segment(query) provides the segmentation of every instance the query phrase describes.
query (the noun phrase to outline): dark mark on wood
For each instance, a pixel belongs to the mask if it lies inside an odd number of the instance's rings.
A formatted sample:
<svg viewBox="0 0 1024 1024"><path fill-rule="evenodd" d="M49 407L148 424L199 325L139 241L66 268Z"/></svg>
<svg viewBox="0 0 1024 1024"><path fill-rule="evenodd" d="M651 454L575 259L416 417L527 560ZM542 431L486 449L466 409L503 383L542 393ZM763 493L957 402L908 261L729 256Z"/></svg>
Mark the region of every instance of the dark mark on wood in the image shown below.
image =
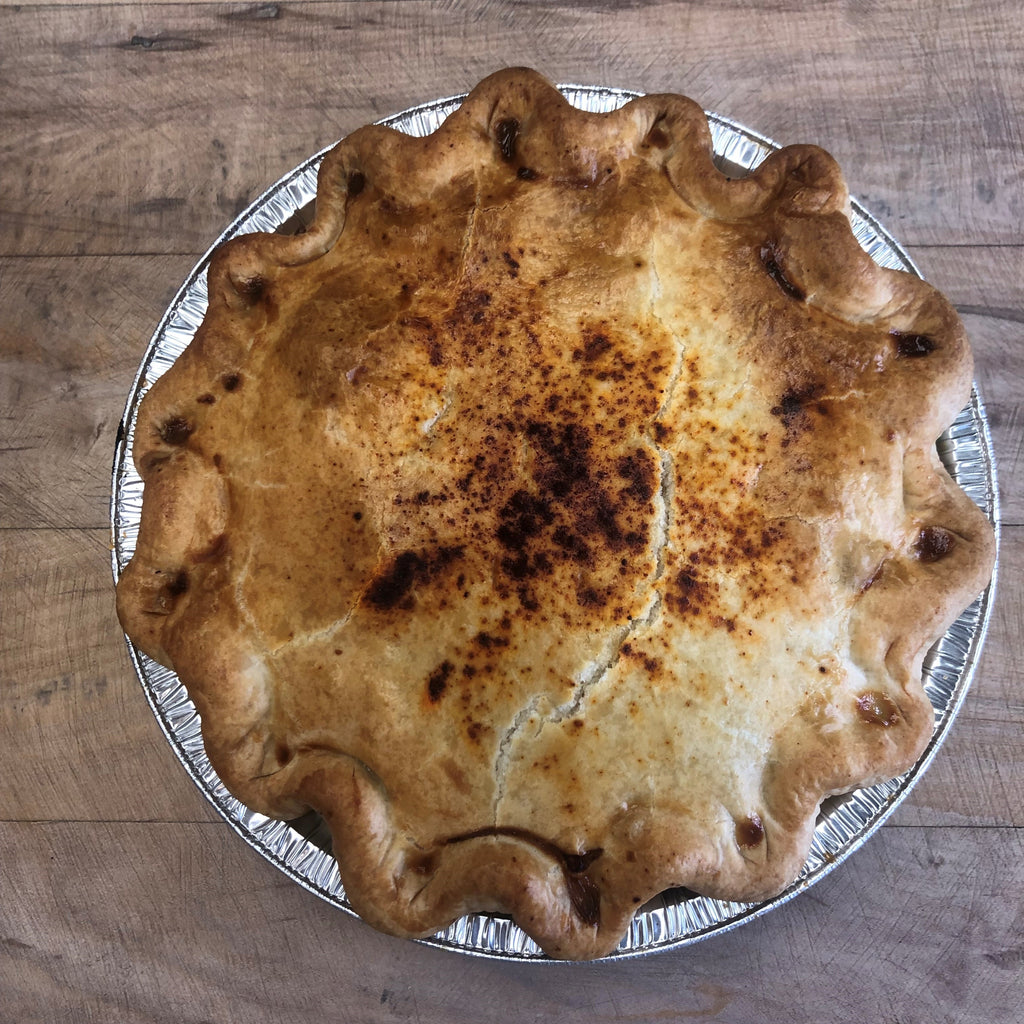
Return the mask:
<svg viewBox="0 0 1024 1024"><path fill-rule="evenodd" d="M280 5L273 3L257 4L241 10L229 12L221 17L228 21L257 21L278 20L282 17L283 11Z"/></svg>
<svg viewBox="0 0 1024 1024"><path fill-rule="evenodd" d="M197 40L179 36L160 36L150 37L139 35L134 35L126 42L118 44L119 49L160 52L184 52L196 50L203 48L208 45Z"/></svg>
<svg viewBox="0 0 1024 1024"><path fill-rule="evenodd" d="M176 211L185 206L186 200L181 197L159 197L130 204L129 211L132 216L141 216Z"/></svg>

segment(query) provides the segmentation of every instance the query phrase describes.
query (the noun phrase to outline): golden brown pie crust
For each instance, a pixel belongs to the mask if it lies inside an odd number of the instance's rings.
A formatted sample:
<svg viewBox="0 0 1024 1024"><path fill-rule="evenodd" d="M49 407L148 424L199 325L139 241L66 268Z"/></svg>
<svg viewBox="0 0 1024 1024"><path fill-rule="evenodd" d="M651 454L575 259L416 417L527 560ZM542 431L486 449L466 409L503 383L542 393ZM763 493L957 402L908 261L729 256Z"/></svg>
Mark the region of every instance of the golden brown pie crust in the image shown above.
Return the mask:
<svg viewBox="0 0 1024 1024"><path fill-rule="evenodd" d="M540 75L517 68L488 77L434 135L421 139L370 126L345 139L322 161L315 221L301 236L248 235L221 246L209 270L210 309L192 344L142 401L133 455L146 486L137 551L118 584L118 614L135 644L177 672L200 711L208 757L228 788L252 809L287 818L314 807L328 821L347 896L364 919L395 935L426 936L468 911L508 913L555 958L591 958L613 951L638 906L672 885L735 901L767 898L791 883L804 863L819 802L828 795L900 774L916 761L933 730L933 710L921 686L922 654L989 580L995 545L988 521L941 468L934 443L968 399L973 364L962 327L950 304L923 281L873 264L851 234L846 186L832 158L814 146L787 147L742 180L729 180L712 166L709 127L699 106L680 96L647 96L602 116L573 109Z"/></svg>

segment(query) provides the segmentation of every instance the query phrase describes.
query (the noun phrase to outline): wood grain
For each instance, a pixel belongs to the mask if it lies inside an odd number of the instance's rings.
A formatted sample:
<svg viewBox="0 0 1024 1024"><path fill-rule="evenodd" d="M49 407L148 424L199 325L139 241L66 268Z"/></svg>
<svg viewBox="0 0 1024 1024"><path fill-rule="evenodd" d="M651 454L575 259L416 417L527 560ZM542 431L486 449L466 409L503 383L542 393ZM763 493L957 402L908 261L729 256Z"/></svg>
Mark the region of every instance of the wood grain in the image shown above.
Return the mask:
<svg viewBox="0 0 1024 1024"><path fill-rule="evenodd" d="M110 475L118 426L139 363L163 311L195 261L192 257L124 257L42 258L0 258L0 306L5 312L0 324L0 408L19 412L3 420L0 429L0 527L54 528L100 527L109 522Z"/></svg>
<svg viewBox="0 0 1024 1024"><path fill-rule="evenodd" d="M142 3L32 0L0 8L0 519L0 1023L55 1024L262 1022L679 1021L893 1024L1017 1024L1024 998L1024 717L1018 653L1024 629L1024 365L1024 34L1018 0L973 4L911 0L644 2L404 2ZM425 100L465 90L506 64L531 64L555 80L681 92L782 142L819 142L840 160L854 193L908 249L924 274L956 304L971 336L997 457L1003 525L998 599L971 691L936 760L895 814L862 849L809 891L759 920L700 944L641 960L581 966L529 966L479 960L385 937L321 902L268 864L225 824L192 783L162 735L134 675L113 609L108 512L111 457L125 400L151 333L184 277L233 216L288 169L357 126Z"/></svg>
<svg viewBox="0 0 1024 1024"><path fill-rule="evenodd" d="M847 171L854 192L907 243L1016 244L1024 187L1019 171L1024 104L1018 78L1024 59L1024 39L1013 0L973 10L937 10L931 0L907 3L764 4L634 3L623 11L610 4L341 3L89 5L4 8L0 13L0 90L19 99L6 105L0 149L0 220L6 223L3 254L199 251L247 201L303 158L365 122L467 88L502 65L525 63L557 80L683 93L784 143L812 141L831 149Z"/></svg>
<svg viewBox="0 0 1024 1024"><path fill-rule="evenodd" d="M383 936L304 892L259 858L235 835L219 825L0 823L0 851L9 883L25 898L0 904L0 985L5 995L5 1019L25 1024L236 1022L387 1021L506 1023L510 1020L596 1023L702 1020L804 1024L852 1020L1016 1024L1024 948L1024 915L1006 886L1020 883L1024 849L1020 830L991 828L927 829L890 828L801 898L735 932L659 956L607 964L530 966L480 960Z"/></svg>
<svg viewBox="0 0 1024 1024"><path fill-rule="evenodd" d="M0 575L0 591L4 596L0 721L5 785L0 788L0 819L39 821L68 820L214 820L216 815L193 785L163 737L131 668L124 639L113 611L109 529L4 531Z"/></svg>

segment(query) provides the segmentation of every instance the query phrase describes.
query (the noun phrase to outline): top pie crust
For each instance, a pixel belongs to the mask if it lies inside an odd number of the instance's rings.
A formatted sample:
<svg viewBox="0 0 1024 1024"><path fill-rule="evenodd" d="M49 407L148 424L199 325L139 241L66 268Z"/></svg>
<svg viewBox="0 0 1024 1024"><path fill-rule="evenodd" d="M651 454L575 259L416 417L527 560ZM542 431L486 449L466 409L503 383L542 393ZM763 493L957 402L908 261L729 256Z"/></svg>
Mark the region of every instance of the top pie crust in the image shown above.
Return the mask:
<svg viewBox="0 0 1024 1024"><path fill-rule="evenodd" d="M136 554L118 582L118 614L134 643L178 674L200 711L209 759L227 787L253 810L287 818L313 807L327 819L347 896L364 919L396 935L426 936L468 911L508 913L553 957L592 958L613 951L638 906L672 885L723 899L756 900L778 893L800 872L823 797L897 775L915 763L933 730L933 710L920 684L923 653L988 581L995 551L990 524L942 469L933 442L967 401L973 366L962 326L947 300L914 276L877 267L851 234L846 186L832 158L810 145L784 148L740 181L713 168L708 123L697 104L676 95L645 96L608 115L575 110L538 74L517 68L488 77L433 135L418 140L378 126L357 130L323 159L314 223L298 236L249 235L222 245L210 264L208 313L192 344L141 402L133 456L146 487Z"/></svg>

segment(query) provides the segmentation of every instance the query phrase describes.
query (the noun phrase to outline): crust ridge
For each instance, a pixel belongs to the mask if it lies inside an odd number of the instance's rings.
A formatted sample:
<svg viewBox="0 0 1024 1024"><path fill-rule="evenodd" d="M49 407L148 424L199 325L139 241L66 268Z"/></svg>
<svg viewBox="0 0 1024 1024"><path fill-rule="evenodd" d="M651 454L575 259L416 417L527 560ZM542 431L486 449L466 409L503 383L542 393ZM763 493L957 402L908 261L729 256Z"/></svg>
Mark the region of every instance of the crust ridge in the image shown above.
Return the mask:
<svg viewBox="0 0 1024 1024"><path fill-rule="evenodd" d="M418 139L376 125L354 132L323 159L313 224L300 236L249 235L224 245L210 261L208 314L188 349L141 403L133 456L146 487L137 551L118 583L118 615L135 644L178 673L200 711L209 759L230 790L255 810L287 818L313 807L328 821L345 889L360 916L395 935L425 936L467 912L509 913L550 955L581 960L613 951L638 906L673 885L730 900L759 900L783 889L800 871L823 798L909 769L930 739L934 715L920 682L924 653L989 580L995 553L991 525L940 465L934 442L968 400L973 366L966 335L950 303L922 280L874 265L850 231L848 190L834 159L813 145L781 149L745 178L731 181L713 166L710 128L698 104L681 96L644 96L605 116L578 111L536 72L512 68L485 79L434 134Z"/></svg>

